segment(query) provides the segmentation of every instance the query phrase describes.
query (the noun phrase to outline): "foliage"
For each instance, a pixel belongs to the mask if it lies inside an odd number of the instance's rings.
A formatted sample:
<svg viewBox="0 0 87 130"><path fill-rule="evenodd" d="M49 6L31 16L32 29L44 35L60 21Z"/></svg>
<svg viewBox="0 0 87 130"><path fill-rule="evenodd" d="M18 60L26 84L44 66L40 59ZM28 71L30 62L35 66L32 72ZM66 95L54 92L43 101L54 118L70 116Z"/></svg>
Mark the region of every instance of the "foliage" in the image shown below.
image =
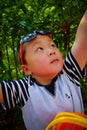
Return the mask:
<svg viewBox="0 0 87 130"><path fill-rule="evenodd" d="M23 76L24 75L22 71L21 70L21 66L19 60L18 51L20 40L21 37L28 32L34 29L40 29L49 30L51 31L53 35L53 39L61 51L63 55L64 56L73 43L75 35L76 29L83 14L87 8L87 1L85 0L84 1L80 0L49 0L27 0L29 1L24 0L18 1L20 0L10 0L4 1L6 0L1 0L0 3L0 14L1 18L0 23L0 49L0 80L14 80L19 78ZM85 89L82 89L83 96L84 100L84 105L87 101L87 93L84 96L84 92L87 92L87 88L86 88L87 84L87 80L83 80L82 85ZM87 113L87 106L85 105L86 111Z"/></svg>
<svg viewBox="0 0 87 130"><path fill-rule="evenodd" d="M0 33L1 36L0 41L1 39L0 48L0 73L0 80L5 79L10 79L19 78L22 73L20 70L21 70L19 62L18 53L18 49L20 41L21 36L34 29L47 29L51 31L53 35L53 38L56 43L62 52L65 54L65 50L69 49L71 45L73 42L74 36L76 29L77 26L86 8L86 0L83 2L79 0L73 0L75 1L69 0L61 0L63 1L52 0L48 1L48 0L41 1L37 0L32 0L27 1L23 0L20 1L16 0L10 1L12 0L8 0L6 1L2 1L0 5L1 9L0 11L1 17L1 22L0 26L1 30L0 29L1 35ZM71 10L72 8L72 12Z"/></svg>

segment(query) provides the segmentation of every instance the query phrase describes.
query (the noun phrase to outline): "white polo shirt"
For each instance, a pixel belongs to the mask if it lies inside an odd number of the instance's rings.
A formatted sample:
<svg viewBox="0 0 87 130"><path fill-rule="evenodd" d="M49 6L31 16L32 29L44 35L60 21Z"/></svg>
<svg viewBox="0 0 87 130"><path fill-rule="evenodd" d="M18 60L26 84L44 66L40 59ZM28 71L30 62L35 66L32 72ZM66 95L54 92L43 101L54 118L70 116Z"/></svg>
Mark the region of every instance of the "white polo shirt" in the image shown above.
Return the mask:
<svg viewBox="0 0 87 130"><path fill-rule="evenodd" d="M32 78L28 76L29 77L23 77L25 78L16 81L4 82L6 81L1 82L3 95L4 99L4 108L9 109L10 109L17 106L18 105L20 106L22 111L23 117L27 130L45 130L46 126L53 120L56 114L63 111L72 112L79 112L83 113L84 111L83 104L80 87L80 80L82 77L84 73L82 72L81 71L77 63L71 53L72 52L69 52L65 60L63 70L59 75L55 77L50 85L48 85L44 86L39 84Z"/></svg>

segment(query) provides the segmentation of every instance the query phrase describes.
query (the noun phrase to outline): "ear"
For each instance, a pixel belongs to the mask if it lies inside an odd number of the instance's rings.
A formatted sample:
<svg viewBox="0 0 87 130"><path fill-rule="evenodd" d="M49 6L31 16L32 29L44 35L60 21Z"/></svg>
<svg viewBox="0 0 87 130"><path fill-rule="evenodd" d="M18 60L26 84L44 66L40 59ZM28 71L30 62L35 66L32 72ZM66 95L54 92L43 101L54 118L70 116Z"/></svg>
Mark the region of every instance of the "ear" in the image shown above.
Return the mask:
<svg viewBox="0 0 87 130"><path fill-rule="evenodd" d="M28 65L22 65L22 70L23 70L25 74L29 75L33 74L32 73L29 68Z"/></svg>

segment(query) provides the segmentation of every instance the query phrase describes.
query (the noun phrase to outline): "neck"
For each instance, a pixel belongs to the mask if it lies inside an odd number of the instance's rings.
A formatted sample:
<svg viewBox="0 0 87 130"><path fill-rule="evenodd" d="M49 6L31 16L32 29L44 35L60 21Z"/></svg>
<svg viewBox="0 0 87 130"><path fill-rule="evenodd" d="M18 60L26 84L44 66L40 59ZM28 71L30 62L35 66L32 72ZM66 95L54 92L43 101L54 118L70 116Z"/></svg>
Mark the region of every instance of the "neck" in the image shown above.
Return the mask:
<svg viewBox="0 0 87 130"><path fill-rule="evenodd" d="M56 77L52 77L54 78L34 78L34 79L37 84L45 86L51 84L51 83L53 80L54 79L55 81Z"/></svg>

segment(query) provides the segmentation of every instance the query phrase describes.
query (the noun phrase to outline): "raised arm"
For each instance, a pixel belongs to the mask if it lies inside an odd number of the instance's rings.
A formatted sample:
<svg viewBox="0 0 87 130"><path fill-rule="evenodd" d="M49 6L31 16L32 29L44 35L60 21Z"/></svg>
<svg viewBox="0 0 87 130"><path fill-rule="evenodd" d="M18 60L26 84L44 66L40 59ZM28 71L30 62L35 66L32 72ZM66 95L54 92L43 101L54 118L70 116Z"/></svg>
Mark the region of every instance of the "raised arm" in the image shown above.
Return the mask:
<svg viewBox="0 0 87 130"><path fill-rule="evenodd" d="M74 44L71 50L72 53L79 65L81 69L81 71L84 67L87 61L87 11L86 11L83 16L81 20L77 30L75 39Z"/></svg>

